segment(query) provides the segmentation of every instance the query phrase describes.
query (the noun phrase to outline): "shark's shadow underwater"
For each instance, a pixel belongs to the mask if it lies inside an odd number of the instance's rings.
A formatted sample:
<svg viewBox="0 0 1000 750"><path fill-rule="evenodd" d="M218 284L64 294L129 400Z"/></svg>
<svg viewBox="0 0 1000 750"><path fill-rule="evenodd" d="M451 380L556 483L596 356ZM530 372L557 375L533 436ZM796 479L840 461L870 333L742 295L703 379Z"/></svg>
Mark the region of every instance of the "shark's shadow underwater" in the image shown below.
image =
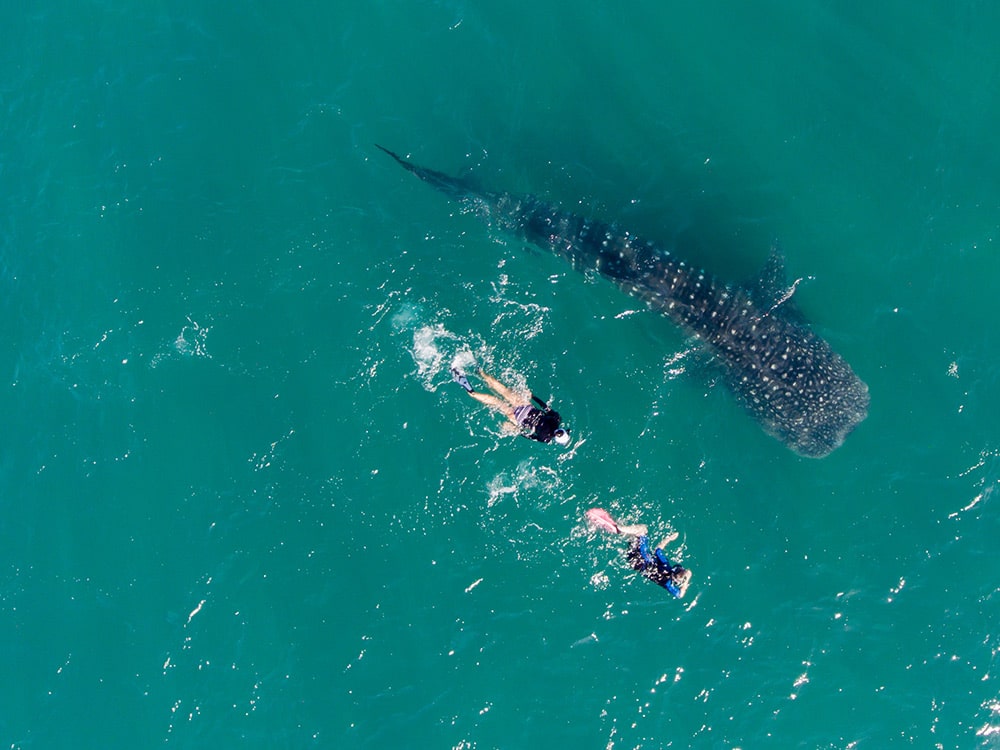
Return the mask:
<svg viewBox="0 0 1000 750"><path fill-rule="evenodd" d="M724 367L726 382L767 432L801 455L820 458L835 450L867 415L870 397L867 386L825 340L811 330L795 307L785 279L781 256L774 251L758 282L752 286L729 285L671 255L668 251L617 227L566 212L535 198L480 190L468 181L415 165L389 150L378 146L406 169L508 233L566 258L578 271L596 270L627 292L642 299L706 345Z"/></svg>

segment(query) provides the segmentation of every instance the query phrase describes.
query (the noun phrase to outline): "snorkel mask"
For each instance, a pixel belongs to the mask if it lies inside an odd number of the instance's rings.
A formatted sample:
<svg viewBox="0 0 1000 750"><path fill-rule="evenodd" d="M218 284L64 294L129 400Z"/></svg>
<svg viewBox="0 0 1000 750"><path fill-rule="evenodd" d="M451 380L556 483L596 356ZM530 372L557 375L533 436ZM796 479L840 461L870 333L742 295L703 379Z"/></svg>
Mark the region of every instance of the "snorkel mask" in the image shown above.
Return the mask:
<svg viewBox="0 0 1000 750"><path fill-rule="evenodd" d="M569 433L565 430L561 428L555 430L553 434L553 440L558 444L562 446L567 446L570 442L570 438Z"/></svg>

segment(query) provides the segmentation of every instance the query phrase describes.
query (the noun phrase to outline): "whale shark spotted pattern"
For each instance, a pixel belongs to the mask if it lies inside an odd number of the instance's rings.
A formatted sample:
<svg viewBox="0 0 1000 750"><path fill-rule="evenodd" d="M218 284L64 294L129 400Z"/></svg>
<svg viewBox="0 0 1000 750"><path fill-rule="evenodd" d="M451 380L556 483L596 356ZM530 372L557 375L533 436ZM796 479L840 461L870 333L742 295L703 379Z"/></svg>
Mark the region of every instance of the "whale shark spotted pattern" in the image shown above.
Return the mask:
<svg viewBox="0 0 1000 750"><path fill-rule="evenodd" d="M759 281L752 286L728 285L652 243L612 225L569 213L535 198L477 189L467 180L418 166L378 145L406 169L504 231L565 258L579 271L595 270L632 295L642 299L706 345L724 366L726 382L765 430L802 456L821 458L836 449L867 414L870 399L867 386L827 342L810 329L794 307L779 253L773 251Z"/></svg>

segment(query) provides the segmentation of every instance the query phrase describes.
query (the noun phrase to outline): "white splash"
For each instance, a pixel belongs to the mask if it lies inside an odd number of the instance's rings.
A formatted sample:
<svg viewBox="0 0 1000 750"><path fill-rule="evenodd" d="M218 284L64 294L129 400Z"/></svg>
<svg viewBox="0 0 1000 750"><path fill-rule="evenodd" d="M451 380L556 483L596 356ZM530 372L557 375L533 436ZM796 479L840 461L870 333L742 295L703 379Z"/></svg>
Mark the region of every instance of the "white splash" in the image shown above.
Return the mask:
<svg viewBox="0 0 1000 750"><path fill-rule="evenodd" d="M190 317L187 317L188 325L184 326L174 342L174 349L181 355L197 357L212 358L206 348L206 340L211 327L203 326Z"/></svg>
<svg viewBox="0 0 1000 750"><path fill-rule="evenodd" d="M195 358L213 359L207 348L207 340L212 326L202 324L187 315L187 324L183 326L180 332L171 344L153 356L150 363L150 367L155 368L166 358L177 356Z"/></svg>
<svg viewBox="0 0 1000 750"><path fill-rule="evenodd" d="M203 599L197 605L189 614L186 624L190 624L195 615L197 615L201 610L206 601L207 600Z"/></svg>
<svg viewBox="0 0 1000 750"><path fill-rule="evenodd" d="M414 330L413 335L411 354L417 367L416 376L421 379L426 389L432 392L435 388L435 380L443 368L446 360L446 356L440 343L444 341L456 341L460 338L440 324L432 325L422 325Z"/></svg>

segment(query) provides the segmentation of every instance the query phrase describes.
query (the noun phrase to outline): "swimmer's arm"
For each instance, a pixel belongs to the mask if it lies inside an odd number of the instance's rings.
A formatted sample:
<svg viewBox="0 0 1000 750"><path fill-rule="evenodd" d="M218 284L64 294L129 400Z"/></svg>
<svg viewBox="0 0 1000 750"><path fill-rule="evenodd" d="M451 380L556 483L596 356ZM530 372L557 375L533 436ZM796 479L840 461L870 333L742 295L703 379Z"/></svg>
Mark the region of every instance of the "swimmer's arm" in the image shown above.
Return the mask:
<svg viewBox="0 0 1000 750"><path fill-rule="evenodd" d="M669 568L674 566L673 564L666 555L664 548L679 537L678 532L672 532L655 548L655 556L661 563Z"/></svg>
<svg viewBox="0 0 1000 750"><path fill-rule="evenodd" d="M501 424L501 432L505 435L518 435L522 432L515 419L511 418L507 421L506 421Z"/></svg>
<svg viewBox="0 0 1000 750"><path fill-rule="evenodd" d="M676 540L679 536L678 532L674 531L669 534L662 540L658 546L660 548L665 548L672 542Z"/></svg>
<svg viewBox="0 0 1000 750"><path fill-rule="evenodd" d="M674 567L673 566L669 559L660 547L657 547L654 552L655 556L659 562L668 568Z"/></svg>

